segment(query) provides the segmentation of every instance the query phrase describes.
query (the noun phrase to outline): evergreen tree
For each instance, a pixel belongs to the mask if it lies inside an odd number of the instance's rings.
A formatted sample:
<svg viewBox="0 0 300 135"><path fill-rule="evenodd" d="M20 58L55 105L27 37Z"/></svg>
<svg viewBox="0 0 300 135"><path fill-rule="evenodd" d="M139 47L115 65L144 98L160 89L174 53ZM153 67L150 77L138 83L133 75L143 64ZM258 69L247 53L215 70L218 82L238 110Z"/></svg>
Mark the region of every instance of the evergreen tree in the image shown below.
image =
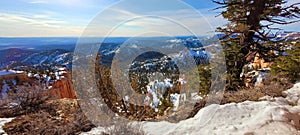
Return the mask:
<svg viewBox="0 0 300 135"><path fill-rule="evenodd" d="M282 25L294 23L300 20L294 20L300 18L299 3L294 4L286 6L287 1L281 0L211 0L220 5L220 7L216 8L217 10L222 9L226 9L220 13L224 18L228 20L229 22L225 27L221 28L222 27L217 28L217 31L226 34L222 39L222 44L225 48L225 53L228 71L227 69L227 77L228 89L235 89L243 84L239 78L243 68L243 66L250 62L245 58L253 53L259 53L263 58L267 58L270 50L280 50L280 46L276 43L281 41L275 41L270 37L270 33L279 29L273 26L275 25Z"/></svg>
<svg viewBox="0 0 300 135"><path fill-rule="evenodd" d="M279 57L275 60L275 64L273 65L271 73L274 75L282 75L287 77L293 82L300 81L300 42L297 42L293 47L291 50L287 50L287 56L283 56Z"/></svg>

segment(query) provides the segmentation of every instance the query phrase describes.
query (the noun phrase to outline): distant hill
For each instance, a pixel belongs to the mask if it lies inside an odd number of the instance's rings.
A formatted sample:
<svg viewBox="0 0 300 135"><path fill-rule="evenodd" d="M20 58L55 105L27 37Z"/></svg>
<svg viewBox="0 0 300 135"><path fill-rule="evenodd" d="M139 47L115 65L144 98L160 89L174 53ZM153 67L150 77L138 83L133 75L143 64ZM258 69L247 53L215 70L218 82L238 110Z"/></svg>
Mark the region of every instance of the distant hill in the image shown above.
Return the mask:
<svg viewBox="0 0 300 135"><path fill-rule="evenodd" d="M5 67L16 62L19 62L25 59L32 54L36 52L35 51L27 49L13 48L8 48L10 49L0 50L0 67Z"/></svg>
<svg viewBox="0 0 300 135"><path fill-rule="evenodd" d="M172 57L177 56L185 49L194 50L195 52L204 48L211 48L220 43L218 39L224 36L224 34L216 34L218 35L200 37L190 36L166 37L138 37L134 38L124 37L96 38L98 37L80 38L81 43L86 44L98 44L103 41L99 50L104 64L109 65L117 53L122 53L120 60L127 60L131 57L136 55L139 56L142 52L144 59L151 58L156 58L157 52L166 54ZM73 37L46 37L44 38L0 38L0 61L0 68L5 68L9 65L9 68L18 68L21 66L27 66L47 68L54 66L63 66L69 68L71 68L73 57L73 52L79 38ZM274 33L269 35L272 40L280 40L284 39L288 40L297 39L300 37L300 33L296 32L283 32L277 34L276 38ZM152 53L144 53L147 52L152 51Z"/></svg>

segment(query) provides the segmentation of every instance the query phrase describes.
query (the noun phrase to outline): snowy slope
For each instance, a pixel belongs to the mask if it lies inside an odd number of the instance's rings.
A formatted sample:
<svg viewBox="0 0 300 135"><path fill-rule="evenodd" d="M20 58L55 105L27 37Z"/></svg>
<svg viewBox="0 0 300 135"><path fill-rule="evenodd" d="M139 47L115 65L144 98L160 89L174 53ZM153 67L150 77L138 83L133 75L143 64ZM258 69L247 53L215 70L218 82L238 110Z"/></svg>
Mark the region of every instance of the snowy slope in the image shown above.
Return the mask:
<svg viewBox="0 0 300 135"><path fill-rule="evenodd" d="M270 96L268 101L263 101L257 102L247 101L240 103L234 103L222 105L211 105L200 110L197 115L193 118L174 124L166 122L158 122L154 123L150 122L145 122L143 123L145 131L152 135L161 134L161 135L174 134L179 134L202 135L215 134L219 135L230 134L245 134L245 133L281 135L285 134L286 135L300 134L291 123L289 119L285 116L290 113L300 113L300 104L297 104L297 106L291 106L288 101L292 101L298 103L300 94L300 82L292 88L286 91L288 94L287 98L277 97L279 98L271 98ZM207 114L210 112L214 113L214 109L218 109L208 123L203 123L208 117L202 117L202 114Z"/></svg>
<svg viewBox="0 0 300 135"><path fill-rule="evenodd" d="M24 60L23 59L22 63L26 63L31 65L44 66L49 65L53 66L58 65L70 65L72 61L73 55L72 53L65 50L61 50L57 49L56 50L44 51L37 53L35 53L31 55Z"/></svg>
<svg viewBox="0 0 300 135"><path fill-rule="evenodd" d="M203 135L216 134L220 135L229 134L236 134L241 135L246 133L265 134L297 134L296 130L292 125L288 124L288 119L282 116L287 113L288 113L289 107L285 106L282 106L276 102L272 103L268 101L258 102L251 102L247 101L242 103L237 104L217 105L212 105L204 109L200 110L198 114L194 118L183 121L177 124L172 124L164 122L154 123L146 122L144 125L146 131L150 134L184 134ZM202 120L201 114L208 109L213 108L219 108L215 114L208 123L202 125L201 118ZM165 128L158 128L163 127Z"/></svg>
<svg viewBox="0 0 300 135"><path fill-rule="evenodd" d="M274 98L270 97L263 97L264 101L252 102L254 101L247 101L240 103L234 103L222 105L216 105L216 104L208 106L200 110L194 118L189 119L182 121L178 123L170 123L165 121L159 122L142 122L142 126L143 126L146 133L152 135L221 135L242 135L246 134L263 135L295 135L300 134L300 130L298 132L290 118L286 116L293 113L300 114L300 83L296 83L294 87L284 92L287 94L287 98L279 97ZM86 135L90 135L104 131L102 127L98 127L89 132L82 134ZM291 102L296 106L291 106ZM209 117L210 114L213 117Z"/></svg>

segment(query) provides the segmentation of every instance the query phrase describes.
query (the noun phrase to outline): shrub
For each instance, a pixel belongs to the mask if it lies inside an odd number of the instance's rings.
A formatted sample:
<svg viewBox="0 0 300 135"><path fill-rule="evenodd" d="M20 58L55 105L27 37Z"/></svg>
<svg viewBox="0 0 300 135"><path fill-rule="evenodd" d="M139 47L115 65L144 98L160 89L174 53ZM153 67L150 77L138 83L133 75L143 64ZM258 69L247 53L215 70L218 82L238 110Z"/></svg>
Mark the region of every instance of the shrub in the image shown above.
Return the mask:
<svg viewBox="0 0 300 135"><path fill-rule="evenodd" d="M198 67L188 72L186 76L190 78L188 79L189 83L186 89L191 90L197 90L194 92L196 92L202 95L206 95L210 92L211 82L211 70L209 65L198 65Z"/></svg>
<svg viewBox="0 0 300 135"><path fill-rule="evenodd" d="M19 85L15 87L15 91L8 91L6 99L1 102L0 107L0 117L16 117L15 119L8 123L3 127L6 133L11 134L74 134L91 130L94 126L85 116L81 111L77 104L77 100L69 99L58 99L52 95L53 94L44 89L36 83L36 84L32 86L28 85Z"/></svg>
<svg viewBox="0 0 300 135"><path fill-rule="evenodd" d="M86 132L91 130L95 126L87 119L78 106L74 106L73 100L69 99L62 99L60 100L54 100L49 102L42 107L43 108L35 113L31 113L26 115L19 116L10 122L5 124L3 128L7 134L12 134L42 134L40 135L47 134L76 134L80 132Z"/></svg>
<svg viewBox="0 0 300 135"><path fill-rule="evenodd" d="M1 110L0 115L0 117L14 117L30 113L39 112L37 111L41 110L41 105L45 104L48 100L54 99L54 96L47 93L39 86L37 85L32 86L26 85L20 85L15 87L15 90L11 91L11 90L8 91L7 96L0 106ZM13 106L10 104L14 104Z"/></svg>
<svg viewBox="0 0 300 135"><path fill-rule="evenodd" d="M287 77L293 82L300 81L300 42L298 42L292 46L293 49L289 50L286 51L288 55L286 56L282 56L278 57L275 61L275 63L272 67L271 73L274 75L279 75Z"/></svg>
<svg viewBox="0 0 300 135"><path fill-rule="evenodd" d="M234 103L232 102L237 103L247 101L247 100L252 101L259 101L262 97L266 96L277 97L284 97L283 91L288 89L288 88L292 87L292 84L285 78L281 78L274 76L265 81L264 83L265 83L264 87L246 88L241 88L237 91L233 91L229 90L225 91L224 94L214 95L215 96L210 98L218 100L221 99L221 104ZM204 98L198 101L195 105L193 110L187 118L190 118L196 115L198 111L202 108L206 106L206 103L207 97L204 97Z"/></svg>
<svg viewBox="0 0 300 135"><path fill-rule="evenodd" d="M48 134L74 134L83 131L85 132L90 130L94 127L91 123L87 121L83 114L78 112L71 114L66 118L62 118L59 116L54 116L47 112L43 111L39 111L39 112L21 116L14 119L12 122L5 124L4 129L8 134L41 134L39 135Z"/></svg>

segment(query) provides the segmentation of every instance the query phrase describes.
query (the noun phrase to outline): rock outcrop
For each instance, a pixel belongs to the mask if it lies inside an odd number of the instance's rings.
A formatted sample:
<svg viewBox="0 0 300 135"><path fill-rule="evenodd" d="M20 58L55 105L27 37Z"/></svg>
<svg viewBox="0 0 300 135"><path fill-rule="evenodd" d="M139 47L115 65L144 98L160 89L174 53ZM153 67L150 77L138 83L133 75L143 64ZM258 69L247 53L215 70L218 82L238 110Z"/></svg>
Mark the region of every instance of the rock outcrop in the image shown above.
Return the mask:
<svg viewBox="0 0 300 135"><path fill-rule="evenodd" d="M55 94L60 98L67 98L76 99L76 95L74 89L71 76L70 73L65 73L60 76L63 76L62 79L58 80L54 83L52 85L52 89L54 94Z"/></svg>
<svg viewBox="0 0 300 135"><path fill-rule="evenodd" d="M240 75L241 79L245 84L246 87L261 86L263 86L263 81L270 76L269 75L269 74L271 67L272 62L265 62L267 61L263 58L262 58L260 54L258 53L249 52L249 53L246 59L249 63L243 67L242 73Z"/></svg>

